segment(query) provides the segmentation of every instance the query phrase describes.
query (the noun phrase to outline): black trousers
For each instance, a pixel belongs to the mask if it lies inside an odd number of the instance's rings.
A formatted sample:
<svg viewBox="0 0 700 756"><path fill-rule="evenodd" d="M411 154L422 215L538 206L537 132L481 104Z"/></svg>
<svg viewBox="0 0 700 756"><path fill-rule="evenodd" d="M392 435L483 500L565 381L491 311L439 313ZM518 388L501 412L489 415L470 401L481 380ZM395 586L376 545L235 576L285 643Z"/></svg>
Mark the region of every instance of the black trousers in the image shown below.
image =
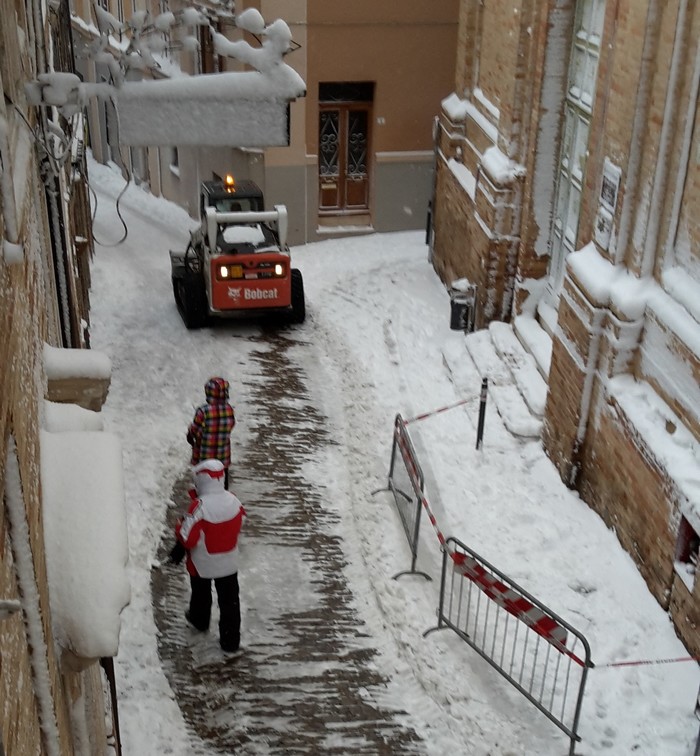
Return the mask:
<svg viewBox="0 0 700 756"><path fill-rule="evenodd" d="M219 623L219 633L220 645L224 650L233 651L239 648L240 642L240 608L238 575L234 574L214 579L214 584L216 589L220 616ZM189 610L189 620L198 630L205 631L209 628L212 603L211 579L190 575L191 595Z"/></svg>

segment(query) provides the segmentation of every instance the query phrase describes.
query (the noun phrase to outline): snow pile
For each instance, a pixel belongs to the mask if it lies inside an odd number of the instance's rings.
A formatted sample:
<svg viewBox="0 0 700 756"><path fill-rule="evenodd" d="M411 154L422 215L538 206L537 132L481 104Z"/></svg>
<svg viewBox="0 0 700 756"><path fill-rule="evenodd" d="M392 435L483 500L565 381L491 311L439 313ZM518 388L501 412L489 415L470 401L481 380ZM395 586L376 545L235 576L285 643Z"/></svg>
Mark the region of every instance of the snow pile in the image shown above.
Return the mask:
<svg viewBox="0 0 700 756"><path fill-rule="evenodd" d="M61 403L44 401L44 429L50 432L73 431L85 430L90 431L101 431L104 427L103 419L100 413L92 411L71 403Z"/></svg>
<svg viewBox="0 0 700 756"><path fill-rule="evenodd" d="M116 656L119 648L120 614L131 598L125 569L128 553L121 446L116 436L107 433L79 431L51 432L41 431L41 479L43 495L43 516L46 547L46 558L54 636L60 646L84 658Z"/></svg>

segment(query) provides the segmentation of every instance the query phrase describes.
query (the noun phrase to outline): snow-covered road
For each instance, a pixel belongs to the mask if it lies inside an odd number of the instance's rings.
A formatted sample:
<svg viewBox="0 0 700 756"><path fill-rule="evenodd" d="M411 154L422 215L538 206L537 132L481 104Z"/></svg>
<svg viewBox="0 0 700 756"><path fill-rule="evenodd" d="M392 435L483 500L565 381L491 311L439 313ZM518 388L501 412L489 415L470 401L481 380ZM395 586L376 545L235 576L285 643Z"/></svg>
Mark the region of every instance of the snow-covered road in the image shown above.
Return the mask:
<svg viewBox="0 0 700 756"><path fill-rule="evenodd" d="M442 530L466 541L588 635L596 663L625 659L681 657L687 653L611 531L560 480L538 444L512 438L490 406L482 451L473 450L480 377L468 358L462 333L449 331L449 299L429 264L421 232L348 238L292 250L306 280L307 323L275 333L260 324L228 324L193 332L184 329L171 293L168 248L183 248L194 222L180 209L130 186L120 205L129 230L126 242L114 248L98 246L92 281L92 345L112 358L113 378L104 413L107 429L119 435L124 446L132 601L125 611L116 670L125 754L222 753L202 735L208 724L203 703L201 732L190 724L197 713L190 699L184 716L168 655L176 650L182 607L165 604L158 611L172 611L172 638L159 637L150 585L168 516L180 503L172 491L187 473L188 453L184 432L209 376L221 373L230 380L238 422L234 435L234 456L251 462L232 472L241 498L251 500L251 538L244 542L243 644L283 642L281 615L317 608L325 587L303 544L275 543L267 528L276 516L294 519L297 501L274 510L292 444L308 504L320 521L320 534L338 549L333 569L348 591L345 600L364 637L357 649L372 649L366 658L373 685L352 695L380 711L406 712L396 732L415 732L428 756L447 754L557 756L568 752L568 739L452 633L421 634L435 623L438 581L391 577L410 565L410 552L390 495L374 492L385 487L395 413L407 417L468 398L467 404L414 427L416 444L431 485L431 502ZM580 755L691 756L697 732L693 711L700 675L695 663L591 670L582 712ZM405 753L401 746L377 745L358 750L324 718L312 744L289 711L279 724L292 732L278 751L254 721L248 745L235 753ZM122 236L114 203L124 185L120 175L91 161L89 173L98 197L95 231L99 242L115 242ZM298 649L297 670L284 658L279 671L289 679L316 675L313 643L302 659L303 637L288 627L290 647ZM442 555L435 535L426 523L420 547L420 567L437 579ZM234 705L220 711L216 726L241 733L252 722ZM293 698L287 686L267 686L266 691L283 708ZM196 694L220 698L216 673ZM263 666L266 682L278 674L272 664ZM280 414L270 411L275 392L280 393ZM295 419L287 427L284 409Z"/></svg>

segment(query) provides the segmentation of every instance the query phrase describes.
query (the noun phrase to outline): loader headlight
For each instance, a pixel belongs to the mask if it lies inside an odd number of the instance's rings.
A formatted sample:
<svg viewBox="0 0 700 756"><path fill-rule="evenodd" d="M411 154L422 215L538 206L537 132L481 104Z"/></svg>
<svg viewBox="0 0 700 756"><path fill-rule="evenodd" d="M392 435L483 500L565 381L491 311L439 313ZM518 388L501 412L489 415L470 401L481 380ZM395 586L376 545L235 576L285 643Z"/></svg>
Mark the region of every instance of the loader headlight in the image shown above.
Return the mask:
<svg viewBox="0 0 700 756"><path fill-rule="evenodd" d="M219 265L217 268L217 276L220 280L239 279L243 277L242 265Z"/></svg>
<svg viewBox="0 0 700 756"><path fill-rule="evenodd" d="M280 277L284 275L284 266L281 264L276 264L274 268L274 272L276 276Z"/></svg>

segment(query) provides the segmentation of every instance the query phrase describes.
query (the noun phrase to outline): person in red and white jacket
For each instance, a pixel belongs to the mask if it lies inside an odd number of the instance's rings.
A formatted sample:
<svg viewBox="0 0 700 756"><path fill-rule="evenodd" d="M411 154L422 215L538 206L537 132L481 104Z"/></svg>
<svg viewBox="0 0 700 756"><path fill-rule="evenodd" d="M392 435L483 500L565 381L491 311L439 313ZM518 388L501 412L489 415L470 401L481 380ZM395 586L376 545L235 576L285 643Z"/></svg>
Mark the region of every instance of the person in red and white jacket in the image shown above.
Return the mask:
<svg viewBox="0 0 700 756"><path fill-rule="evenodd" d="M192 501L186 516L176 525L176 537L187 552L187 568L190 576L191 594L189 608L185 615L189 623L200 632L206 632L209 627L212 603L211 580L215 585L220 613L219 636L221 648L228 652L238 651L240 643L240 611L238 573L238 541L245 512L241 503L235 495L224 488L225 467L220 460L210 459L197 464L193 469L196 497L192 496Z"/></svg>

